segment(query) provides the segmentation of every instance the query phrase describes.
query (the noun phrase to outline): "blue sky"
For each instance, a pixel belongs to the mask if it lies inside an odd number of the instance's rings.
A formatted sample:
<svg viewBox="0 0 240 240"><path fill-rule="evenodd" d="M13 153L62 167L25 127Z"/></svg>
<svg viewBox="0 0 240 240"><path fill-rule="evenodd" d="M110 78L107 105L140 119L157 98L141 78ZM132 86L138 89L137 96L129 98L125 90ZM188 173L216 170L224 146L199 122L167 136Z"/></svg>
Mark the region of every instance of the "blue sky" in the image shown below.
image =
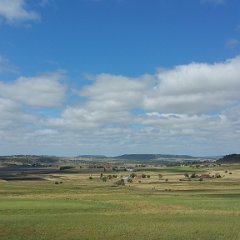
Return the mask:
<svg viewBox="0 0 240 240"><path fill-rule="evenodd" d="M0 0L0 155L11 154L40 154L63 155L94 154L116 155L124 153L159 153L205 155L220 155L238 151L240 132L240 98L238 92L240 86L240 2L236 0L150 0L71 0Z"/></svg>

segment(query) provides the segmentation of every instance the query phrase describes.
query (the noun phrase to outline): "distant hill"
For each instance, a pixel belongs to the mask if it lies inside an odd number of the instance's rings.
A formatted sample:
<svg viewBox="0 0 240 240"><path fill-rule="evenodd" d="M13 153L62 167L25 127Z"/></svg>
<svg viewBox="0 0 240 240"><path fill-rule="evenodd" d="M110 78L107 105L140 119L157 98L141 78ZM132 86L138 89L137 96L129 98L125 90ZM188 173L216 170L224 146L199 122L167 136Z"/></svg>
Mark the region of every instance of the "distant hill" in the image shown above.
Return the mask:
<svg viewBox="0 0 240 240"><path fill-rule="evenodd" d="M222 158L221 157L218 161L217 159L217 163L240 163L240 154L229 154L231 155L227 155Z"/></svg>
<svg viewBox="0 0 240 240"><path fill-rule="evenodd" d="M126 154L119 156L113 158L117 159L135 160L140 160L147 161L151 160L166 159L194 159L194 157L186 155L177 155L159 154Z"/></svg>
<svg viewBox="0 0 240 240"><path fill-rule="evenodd" d="M29 155L14 155L10 156L0 156L0 163L9 163L16 164L14 163L27 164L31 164L29 165L36 164L45 164L54 163L60 160L58 159L60 158L53 156L47 156Z"/></svg>
<svg viewBox="0 0 240 240"><path fill-rule="evenodd" d="M101 159L108 158L106 156L102 155L80 155L78 156L77 157L77 158L81 158L92 159Z"/></svg>

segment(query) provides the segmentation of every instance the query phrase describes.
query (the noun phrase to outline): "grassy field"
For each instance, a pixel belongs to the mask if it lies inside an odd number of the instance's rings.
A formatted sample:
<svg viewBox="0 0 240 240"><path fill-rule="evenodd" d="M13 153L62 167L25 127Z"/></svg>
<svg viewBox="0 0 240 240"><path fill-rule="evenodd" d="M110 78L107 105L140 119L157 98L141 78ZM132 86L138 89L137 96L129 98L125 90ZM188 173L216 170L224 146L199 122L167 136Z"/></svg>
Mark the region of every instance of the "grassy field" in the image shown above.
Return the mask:
<svg viewBox="0 0 240 240"><path fill-rule="evenodd" d="M118 173L118 178L102 182L99 177L99 173L91 174L92 180L89 179L89 174L80 173L66 174L56 174L40 176L46 180L26 181L0 181L0 240L8 240L51 240L56 239L60 240L105 239L175 239L179 240L183 239L236 240L240 239L240 172L239 168L230 169L232 174L226 174L223 167L218 171L226 176L219 179L205 179L201 181L178 181L184 174L180 171L171 171L167 169L163 174L163 180L158 180L158 172L144 172L152 176L148 179L128 183L123 187L114 187L114 182L120 179L120 175L124 176L128 173Z"/></svg>

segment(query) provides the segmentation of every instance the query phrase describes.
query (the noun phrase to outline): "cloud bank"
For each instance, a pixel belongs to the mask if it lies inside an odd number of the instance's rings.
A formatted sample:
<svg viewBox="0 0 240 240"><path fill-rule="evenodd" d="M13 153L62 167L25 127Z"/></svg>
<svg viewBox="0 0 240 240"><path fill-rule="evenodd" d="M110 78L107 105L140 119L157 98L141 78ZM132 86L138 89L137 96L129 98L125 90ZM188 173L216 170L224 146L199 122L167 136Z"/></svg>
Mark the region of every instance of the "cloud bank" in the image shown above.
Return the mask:
<svg viewBox="0 0 240 240"><path fill-rule="evenodd" d="M36 12L32 10L29 9L27 4L26 0L0 0L0 17L1 17L10 23L22 22L31 20L38 20L40 19L40 15Z"/></svg>
<svg viewBox="0 0 240 240"><path fill-rule="evenodd" d="M19 149L24 153L58 154L73 155L83 153L98 153L112 155L129 152L149 153L154 152L201 155L222 154L237 150L239 145L240 125L240 56L221 62L211 64L207 63L192 63L158 71L152 75L146 75L135 78L120 75L102 74L90 76L89 84L70 91L71 85L62 82L64 75L59 72L30 77L21 76L12 82L0 81L0 138L5 140L0 143L0 147L5 147L6 151L14 146L15 152L19 154Z"/></svg>

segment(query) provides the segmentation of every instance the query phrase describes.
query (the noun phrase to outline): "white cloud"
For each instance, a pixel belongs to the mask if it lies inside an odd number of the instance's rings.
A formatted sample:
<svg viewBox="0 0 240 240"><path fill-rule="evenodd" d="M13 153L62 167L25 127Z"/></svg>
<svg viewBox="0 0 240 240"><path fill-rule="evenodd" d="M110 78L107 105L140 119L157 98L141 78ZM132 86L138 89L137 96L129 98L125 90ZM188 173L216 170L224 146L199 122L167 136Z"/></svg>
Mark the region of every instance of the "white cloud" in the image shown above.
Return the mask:
<svg viewBox="0 0 240 240"><path fill-rule="evenodd" d="M31 125L35 123L35 124L38 123L37 117L24 112L24 111L21 105L16 102L13 101L8 99L0 98L0 131L4 131L5 135L4 134L0 134L0 138L2 139L10 135L12 135L8 133L16 131L17 128L22 127L22 125L29 124Z"/></svg>
<svg viewBox="0 0 240 240"><path fill-rule="evenodd" d="M92 77L88 84L76 90L79 98L74 98L74 105L69 100L67 105L60 105L66 96L66 86L61 83L62 74L56 73L29 78L21 77L12 83L0 82L0 138L5 140L0 143L0 148L5 149L12 147L16 151L21 148L22 153L34 153L74 155L85 153L105 154L114 155L128 152L137 153L152 152L182 154L205 155L215 154L219 155L237 150L239 146L240 122L240 98L239 94L240 84L240 56L223 62L211 64L203 63L192 63L171 68L167 70L160 70L157 74L142 76L135 78L105 74L100 74ZM60 106L61 111L59 115L43 113L50 107L54 108ZM38 111L38 107L41 107L41 116Z"/></svg>
<svg viewBox="0 0 240 240"><path fill-rule="evenodd" d="M202 113L206 112L217 111L233 105L240 100L240 96L238 92L240 88L240 56L221 63L209 64L193 63L186 65L178 66L173 69L163 71L158 73L159 83L152 91L148 93L148 96L145 100L145 108L154 111L180 113Z"/></svg>
<svg viewBox="0 0 240 240"><path fill-rule="evenodd" d="M147 75L136 79L122 76L118 76L107 74L101 74L97 76L96 75L94 80L94 84L84 88L81 92L81 96L87 97L89 102L88 103L89 107L96 109L105 109L114 111L117 110L121 110L125 109L129 110L133 108L141 106L143 102L143 97L144 93L150 82L152 77Z"/></svg>
<svg viewBox="0 0 240 240"><path fill-rule="evenodd" d="M63 127L80 129L88 127L96 128L96 127L115 124L125 124L132 121L132 116L130 111L136 108L142 107L144 98L143 99L144 93L149 86L151 78L150 76L144 76L137 79L107 74L101 74L93 77L94 83L85 87L80 91L79 95L86 98L86 103L80 105L67 107L62 114L61 119L54 119L50 120L50 123L56 126L63 126Z"/></svg>
<svg viewBox="0 0 240 240"><path fill-rule="evenodd" d="M50 73L52 74L47 74L34 77L19 77L15 82L7 83L0 80L0 97L10 99L30 106L37 107L53 107L60 106L65 98L65 86L59 82L63 79L64 75L60 73Z"/></svg>
<svg viewBox="0 0 240 240"><path fill-rule="evenodd" d="M6 21L11 23L20 22L31 20L38 20L40 19L40 15L34 11L29 9L28 8L26 0L0 0L0 16L6 20Z"/></svg>
<svg viewBox="0 0 240 240"><path fill-rule="evenodd" d="M240 40L239 40L235 38L230 38L232 39L227 40L226 45L227 47L233 49L240 45Z"/></svg>
<svg viewBox="0 0 240 240"><path fill-rule="evenodd" d="M14 66L10 64L8 59L0 55L0 73L9 72L16 72L17 68Z"/></svg>

